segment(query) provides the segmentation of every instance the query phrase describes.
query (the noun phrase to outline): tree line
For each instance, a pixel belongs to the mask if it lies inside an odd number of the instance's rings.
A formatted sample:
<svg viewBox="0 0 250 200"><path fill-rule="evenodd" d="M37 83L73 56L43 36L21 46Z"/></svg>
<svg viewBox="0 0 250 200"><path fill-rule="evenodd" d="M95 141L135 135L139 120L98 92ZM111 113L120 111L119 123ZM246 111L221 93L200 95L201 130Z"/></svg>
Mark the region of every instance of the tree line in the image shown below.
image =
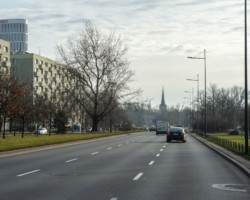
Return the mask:
<svg viewBox="0 0 250 200"><path fill-rule="evenodd" d="M15 130L18 123L22 130L22 136L23 136L25 124L28 129L32 129L45 126L49 126L49 132L59 120L54 117L61 118L64 112L65 118L72 118L76 113L80 113L81 123L84 127L91 126L91 131L96 131L102 126L108 126L111 132L114 124L120 127L132 126L125 114L123 105L127 101L129 101L140 94L140 89L131 89L129 85L135 73L129 67L129 63L127 59L127 47L122 43L121 38L113 33L108 35L101 32L87 20L82 31L78 36L73 36L68 39L66 45L57 45L58 61L64 69L64 74L70 81L70 85L60 86L64 89L60 90L51 91L50 97L41 94L34 97L34 89L28 86L27 82L15 80L11 77L3 74L0 77L0 132L3 126L3 137L5 137L5 124L8 119L10 126L10 131ZM30 80L24 80L29 82Z"/></svg>

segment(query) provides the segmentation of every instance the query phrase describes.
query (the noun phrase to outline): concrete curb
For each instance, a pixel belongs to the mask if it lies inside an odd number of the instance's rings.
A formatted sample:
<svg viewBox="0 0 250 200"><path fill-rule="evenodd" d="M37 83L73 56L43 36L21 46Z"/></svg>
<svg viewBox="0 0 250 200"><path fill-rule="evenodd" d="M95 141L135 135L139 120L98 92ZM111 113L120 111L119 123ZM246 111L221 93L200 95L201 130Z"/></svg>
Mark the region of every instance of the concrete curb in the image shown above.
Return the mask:
<svg viewBox="0 0 250 200"><path fill-rule="evenodd" d="M244 158L239 156L240 155L235 154L232 152L218 145L206 140L202 138L201 138L195 134L189 134L193 137L210 148L218 154L222 156L224 158L229 161L234 165L240 169L242 171L249 177L250 177L250 161Z"/></svg>

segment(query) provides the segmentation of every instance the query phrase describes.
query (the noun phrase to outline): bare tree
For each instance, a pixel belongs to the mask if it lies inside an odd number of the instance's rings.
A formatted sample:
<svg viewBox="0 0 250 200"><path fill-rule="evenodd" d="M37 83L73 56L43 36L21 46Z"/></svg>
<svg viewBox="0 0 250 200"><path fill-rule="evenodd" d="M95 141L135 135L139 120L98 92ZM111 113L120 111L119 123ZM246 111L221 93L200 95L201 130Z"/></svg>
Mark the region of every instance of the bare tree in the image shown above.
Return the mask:
<svg viewBox="0 0 250 200"><path fill-rule="evenodd" d="M126 58L127 48L122 45L121 39L114 34L106 35L102 33L87 20L83 29L78 38L70 37L65 48L61 45L57 47L58 52L61 63L65 64L67 68L68 77L76 81L73 88L67 90L68 94L72 97L72 96L79 102L86 112L92 119L92 131L97 131L99 122L123 101L136 95L141 91L135 90L132 91L128 85L134 75L133 71L129 69L129 64ZM80 90L84 91L84 95L80 95L76 92Z"/></svg>

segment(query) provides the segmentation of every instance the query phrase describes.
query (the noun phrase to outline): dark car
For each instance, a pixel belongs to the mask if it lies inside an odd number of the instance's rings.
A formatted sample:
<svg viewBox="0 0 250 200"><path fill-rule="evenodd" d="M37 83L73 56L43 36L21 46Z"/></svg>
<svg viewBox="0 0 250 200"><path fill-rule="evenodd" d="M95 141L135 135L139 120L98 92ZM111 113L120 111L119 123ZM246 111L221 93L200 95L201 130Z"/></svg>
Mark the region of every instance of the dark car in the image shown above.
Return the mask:
<svg viewBox="0 0 250 200"><path fill-rule="evenodd" d="M186 142L186 137L184 128L180 127L172 127L168 130L167 137L167 142L171 142L171 140L180 140L184 142Z"/></svg>
<svg viewBox="0 0 250 200"><path fill-rule="evenodd" d="M155 125L151 125L149 129L150 133L152 131L156 131L156 126Z"/></svg>

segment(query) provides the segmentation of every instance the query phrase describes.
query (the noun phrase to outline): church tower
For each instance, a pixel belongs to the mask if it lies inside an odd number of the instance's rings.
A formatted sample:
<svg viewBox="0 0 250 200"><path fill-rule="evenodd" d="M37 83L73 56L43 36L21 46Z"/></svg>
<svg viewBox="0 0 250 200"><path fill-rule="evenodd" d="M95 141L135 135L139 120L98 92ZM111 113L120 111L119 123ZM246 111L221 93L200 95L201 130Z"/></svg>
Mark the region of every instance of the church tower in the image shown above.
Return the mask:
<svg viewBox="0 0 250 200"><path fill-rule="evenodd" d="M162 96L161 103L159 107L160 114L161 113L165 113L167 111L167 107L165 102L164 93L164 87L162 90Z"/></svg>

